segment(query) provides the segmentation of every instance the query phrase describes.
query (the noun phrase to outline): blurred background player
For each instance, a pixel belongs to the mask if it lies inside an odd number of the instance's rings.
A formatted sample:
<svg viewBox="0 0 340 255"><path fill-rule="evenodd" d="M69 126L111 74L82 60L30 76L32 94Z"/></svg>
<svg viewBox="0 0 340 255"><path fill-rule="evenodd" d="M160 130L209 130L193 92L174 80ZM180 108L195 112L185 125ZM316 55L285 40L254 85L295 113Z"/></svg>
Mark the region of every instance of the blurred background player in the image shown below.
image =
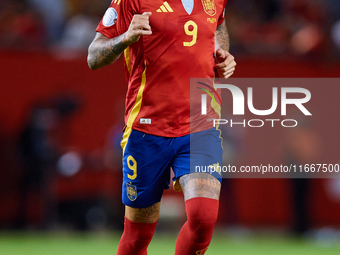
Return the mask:
<svg viewBox="0 0 340 255"><path fill-rule="evenodd" d="M124 50L126 71L128 79L125 119L126 125L122 142L123 152L123 190L122 195L125 206L125 228L118 247L117 255L138 254L147 254L147 247L151 240L159 217L160 203L163 190L169 186L170 167L174 170L175 189L183 190L187 215L187 220L181 230L177 240L175 255L204 254L210 243L218 212L221 176L213 176L207 173L190 173L190 154L202 165L222 164L222 152L220 131L213 128L211 122L204 122L192 133L190 127L190 77L214 78L215 74L215 66L220 77L228 78L233 74L236 64L232 55L228 52L229 48L228 34L224 20L224 10L226 1L165 1L163 4L121 0L112 2L98 27L96 36L89 48L88 63L91 69L97 69L112 64Z"/></svg>
<svg viewBox="0 0 340 255"><path fill-rule="evenodd" d="M56 207L50 187L57 173L56 166L62 151L61 145L62 135L62 125L66 122L68 118L72 117L79 106L78 100L68 95L63 95L51 100L43 102L36 103L32 108L27 121L20 135L18 143L18 147L20 154L20 161L23 167L23 171L20 178L19 201L19 214L16 221L16 227L20 229L23 228L32 227L29 223L28 218L31 204L35 204L40 209L38 217L43 218L35 227L47 229L56 221Z"/></svg>
<svg viewBox="0 0 340 255"><path fill-rule="evenodd" d="M300 165L309 164L312 162L318 162L320 159L320 153L322 146L321 140L318 133L316 131L313 123L308 119L300 117L299 120L300 125L294 129L290 129L287 131L285 145L286 158L287 164ZM313 180L309 173L294 174L294 178L290 179L291 183L294 220L292 231L295 234L301 237L307 234L311 229L311 213L309 209L309 198L312 188L316 185L313 185Z"/></svg>

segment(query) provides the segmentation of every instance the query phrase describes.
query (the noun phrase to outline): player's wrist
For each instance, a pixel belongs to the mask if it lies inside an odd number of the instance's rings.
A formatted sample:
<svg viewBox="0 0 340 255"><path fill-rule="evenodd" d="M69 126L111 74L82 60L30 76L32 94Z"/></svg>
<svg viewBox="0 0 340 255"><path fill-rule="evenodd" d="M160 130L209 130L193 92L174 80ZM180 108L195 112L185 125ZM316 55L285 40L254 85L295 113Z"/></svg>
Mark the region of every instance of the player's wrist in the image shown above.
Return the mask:
<svg viewBox="0 0 340 255"><path fill-rule="evenodd" d="M133 42L131 36L128 35L128 32L125 32L123 35L122 40L122 44L126 45L127 47L131 45Z"/></svg>

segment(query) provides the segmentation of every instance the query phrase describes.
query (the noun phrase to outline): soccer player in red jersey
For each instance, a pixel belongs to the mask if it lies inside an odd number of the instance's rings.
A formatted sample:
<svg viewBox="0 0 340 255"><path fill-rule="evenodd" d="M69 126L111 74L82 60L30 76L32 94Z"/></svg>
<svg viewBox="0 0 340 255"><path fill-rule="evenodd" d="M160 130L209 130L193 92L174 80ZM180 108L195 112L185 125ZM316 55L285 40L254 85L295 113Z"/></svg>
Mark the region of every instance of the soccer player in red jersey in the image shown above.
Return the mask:
<svg viewBox="0 0 340 255"><path fill-rule="evenodd" d="M183 191L187 216L187 221L183 226L177 239L175 255L203 255L209 246L217 218L221 183L221 175L190 171L190 160L194 158L202 165L214 165L222 162L222 153L220 133L207 122L198 124L193 133L190 127L190 78L214 78L216 70L219 77L228 78L233 74L236 64L233 57L229 52L229 40L224 17L225 0L112 0L111 4L97 28L97 33L89 48L88 63L91 69L97 69L112 64L124 51L126 76L128 83L126 100L125 121L126 125L122 141L123 155L123 186L122 199L125 206L125 228L118 247L117 255L132 255L147 254L147 248L152 238L159 217L160 201L164 189L168 187L170 169L174 171L175 189Z"/></svg>

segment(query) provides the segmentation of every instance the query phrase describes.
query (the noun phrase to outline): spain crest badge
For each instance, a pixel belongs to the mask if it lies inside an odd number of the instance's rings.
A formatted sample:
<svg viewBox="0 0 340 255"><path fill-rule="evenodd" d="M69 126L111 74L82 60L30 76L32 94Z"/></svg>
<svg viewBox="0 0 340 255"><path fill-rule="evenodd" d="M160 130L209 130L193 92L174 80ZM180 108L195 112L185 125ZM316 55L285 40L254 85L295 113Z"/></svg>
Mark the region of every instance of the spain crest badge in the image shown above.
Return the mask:
<svg viewBox="0 0 340 255"><path fill-rule="evenodd" d="M202 2L203 8L206 13L211 16L214 16L216 12L216 8L214 0L201 0Z"/></svg>
<svg viewBox="0 0 340 255"><path fill-rule="evenodd" d="M132 201L136 200L137 196L137 187L131 184L132 183L128 183L126 184L127 186L127 194L128 198Z"/></svg>

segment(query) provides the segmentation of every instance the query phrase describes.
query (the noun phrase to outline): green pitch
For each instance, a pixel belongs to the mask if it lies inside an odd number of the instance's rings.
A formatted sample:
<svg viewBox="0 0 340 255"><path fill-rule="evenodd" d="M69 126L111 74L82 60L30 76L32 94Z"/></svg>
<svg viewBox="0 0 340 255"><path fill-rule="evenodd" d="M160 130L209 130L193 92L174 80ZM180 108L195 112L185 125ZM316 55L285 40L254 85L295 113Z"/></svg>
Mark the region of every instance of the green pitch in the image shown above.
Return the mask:
<svg viewBox="0 0 340 255"><path fill-rule="evenodd" d="M64 234L46 233L12 233L2 232L0 235L0 255L98 255L114 255L119 241L119 234L84 234L68 233ZM210 247L206 255L273 255L321 255L340 255L340 243L323 246L311 241L305 241L287 238L257 236L238 239L229 235L227 237L222 233L215 233ZM149 255L173 255L175 242L176 238L176 234L167 234L157 233L149 246Z"/></svg>

